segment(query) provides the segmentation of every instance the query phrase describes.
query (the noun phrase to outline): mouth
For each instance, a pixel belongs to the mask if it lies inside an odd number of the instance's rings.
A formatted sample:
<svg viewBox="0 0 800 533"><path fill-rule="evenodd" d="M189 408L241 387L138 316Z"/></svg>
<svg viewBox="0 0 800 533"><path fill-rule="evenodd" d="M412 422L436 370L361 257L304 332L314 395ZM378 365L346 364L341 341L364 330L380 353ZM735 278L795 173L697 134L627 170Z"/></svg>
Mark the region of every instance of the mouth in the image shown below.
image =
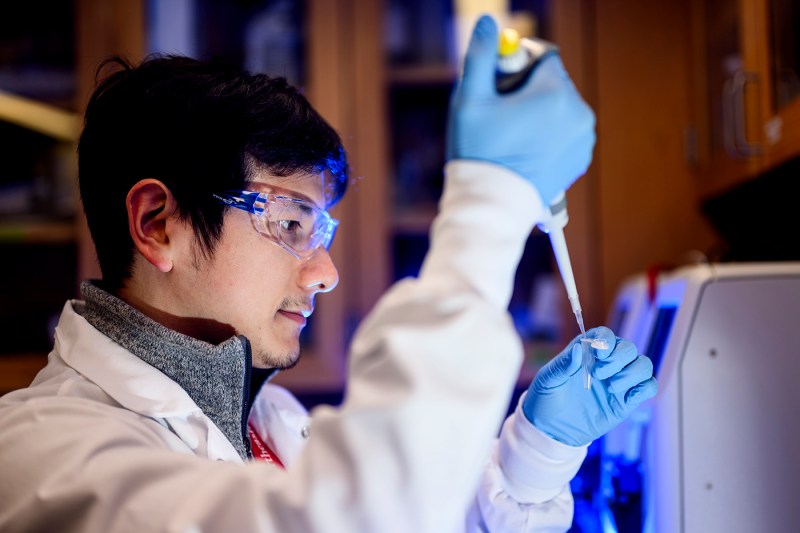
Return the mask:
<svg viewBox="0 0 800 533"><path fill-rule="evenodd" d="M278 314L296 323L301 326L305 326L307 322L307 317L310 316L311 312L310 310L301 310L295 311L283 310L279 310Z"/></svg>

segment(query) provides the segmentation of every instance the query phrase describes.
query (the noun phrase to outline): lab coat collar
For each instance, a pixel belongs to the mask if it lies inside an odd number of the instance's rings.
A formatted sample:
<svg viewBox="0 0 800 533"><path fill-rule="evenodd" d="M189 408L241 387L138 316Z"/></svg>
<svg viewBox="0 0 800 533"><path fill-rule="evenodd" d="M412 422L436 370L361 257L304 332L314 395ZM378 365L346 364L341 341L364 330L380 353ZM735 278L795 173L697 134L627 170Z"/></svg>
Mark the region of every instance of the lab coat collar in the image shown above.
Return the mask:
<svg viewBox="0 0 800 533"><path fill-rule="evenodd" d="M176 383L161 372L149 365L97 330L75 311L75 306L84 305L79 299L66 302L55 333L55 350L66 363L84 377L97 385L124 408L147 417L160 418L187 416L202 411L189 395Z"/></svg>
<svg viewBox="0 0 800 533"><path fill-rule="evenodd" d="M72 301L72 311L83 318L91 328L105 338L104 346L110 343L138 359L148 367L142 371L144 376L153 376L146 369L159 370L158 376L172 382L169 389L158 387L154 389L143 379L135 380L139 386L133 390L123 383L109 385L117 395L122 395L126 406L149 416L170 414L162 411L155 413L149 412L154 406L173 408L198 409L212 421L234 447L243 460L249 457L246 423L249 407L250 372L251 368L249 343L245 337L233 337L217 346L182 334L161 325L92 282L84 282L81 287L86 302ZM183 392L178 397L188 396L193 402L173 402L166 396L173 396L168 392L175 386ZM143 396L143 400L137 400L136 396ZM102 361L105 365L114 362ZM114 371L121 370L111 366Z"/></svg>
<svg viewBox="0 0 800 533"><path fill-rule="evenodd" d="M55 349L51 357L57 357L87 380L93 383L124 409L159 421L166 426L187 446L195 453L210 459L237 462L242 461L241 455L228 438L205 414L184 389L157 369L146 363L98 331L83 317L76 313L74 307L84 303L74 300L66 303L55 333Z"/></svg>

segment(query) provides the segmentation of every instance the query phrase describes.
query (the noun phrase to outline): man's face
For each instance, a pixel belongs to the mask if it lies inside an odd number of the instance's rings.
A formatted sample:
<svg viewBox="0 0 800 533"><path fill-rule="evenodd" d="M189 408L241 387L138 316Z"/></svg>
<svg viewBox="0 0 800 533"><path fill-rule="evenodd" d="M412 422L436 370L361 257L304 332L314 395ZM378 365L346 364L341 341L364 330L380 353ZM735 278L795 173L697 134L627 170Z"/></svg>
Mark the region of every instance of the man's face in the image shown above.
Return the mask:
<svg viewBox="0 0 800 533"><path fill-rule="evenodd" d="M287 368L295 364L299 356L299 335L314 307L315 294L332 290L338 282L338 273L327 251L320 246L308 259L298 259L265 236L259 234L249 213L238 209L228 209L225 215L222 235L211 259L203 259L198 250L194 275L186 277L188 284L183 293L192 300L191 304L203 317L246 336L251 342L254 366L264 368ZM322 208L326 207L322 175L305 175L286 178L277 178L259 170L247 188L253 191L277 194L308 201Z"/></svg>

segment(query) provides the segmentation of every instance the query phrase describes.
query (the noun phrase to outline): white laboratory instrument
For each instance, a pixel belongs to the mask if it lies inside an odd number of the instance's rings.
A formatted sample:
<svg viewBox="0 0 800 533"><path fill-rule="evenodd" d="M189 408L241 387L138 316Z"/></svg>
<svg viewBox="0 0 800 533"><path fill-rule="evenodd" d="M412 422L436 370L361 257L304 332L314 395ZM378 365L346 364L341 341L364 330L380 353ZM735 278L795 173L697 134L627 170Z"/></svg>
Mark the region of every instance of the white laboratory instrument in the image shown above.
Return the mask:
<svg viewBox="0 0 800 533"><path fill-rule="evenodd" d="M648 276L642 273L630 277L623 282L617 292L608 318L607 324L618 337L628 340L634 343L640 353L644 353L649 336L649 331L652 321L652 313L655 296L654 290L663 278L663 273L654 277L655 287L651 288ZM639 461L641 456L643 425L648 421L649 401L633 413L630 417L614 428L603 437L603 456L617 458L630 463Z"/></svg>
<svg viewBox="0 0 800 533"><path fill-rule="evenodd" d="M643 438L650 416L651 402L645 402L627 418L603 436L600 449L601 457L601 469L599 476L598 508L605 533L613 533L635 529L637 524L641 527L642 519L642 480L641 467L643 448ZM664 274L649 275L641 273L632 276L623 281L616 293L606 323L619 337L633 342L640 353L645 353L644 349L649 337L649 330L652 320L651 316L658 284L663 280Z"/></svg>
<svg viewBox="0 0 800 533"><path fill-rule="evenodd" d="M651 320L649 314L654 303L658 285L663 281L664 274L660 273L653 277L653 285L651 289L648 274L641 273L629 277L622 282L616 293L606 324L614 331L616 335L632 342L642 351L649 337L648 327Z"/></svg>
<svg viewBox="0 0 800 533"><path fill-rule="evenodd" d="M649 340L643 351L653 359L660 390L652 403L652 416L647 428L645 466L645 533L708 533L795 532L800 521L796 488L800 477L800 419L796 413L800 402L800 352L798 334L800 319L800 263L754 263L707 265L683 268L670 273L661 284L649 320Z"/></svg>

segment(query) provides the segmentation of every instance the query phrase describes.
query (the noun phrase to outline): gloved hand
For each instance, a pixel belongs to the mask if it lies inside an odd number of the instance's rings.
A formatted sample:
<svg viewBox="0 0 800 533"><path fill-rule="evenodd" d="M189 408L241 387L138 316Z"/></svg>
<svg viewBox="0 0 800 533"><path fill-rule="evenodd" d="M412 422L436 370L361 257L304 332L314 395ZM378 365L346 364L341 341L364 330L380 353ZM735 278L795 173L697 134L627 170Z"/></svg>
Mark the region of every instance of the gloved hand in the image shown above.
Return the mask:
<svg viewBox="0 0 800 533"><path fill-rule="evenodd" d="M452 97L448 125L447 159L473 159L502 165L522 176L535 186L546 205L550 205L557 194L565 190L579 177L585 173L590 163L595 140L593 112L582 99L568 76L559 57L555 54L543 60L523 87L514 92L501 95L495 90L495 73L498 43L498 31L495 21L489 16L482 16L473 31L464 62L463 73Z"/></svg>
<svg viewBox="0 0 800 533"><path fill-rule="evenodd" d="M544 433L563 443L574 446L585 445L603 435L623 420L644 401L655 396L658 386L653 376L653 365L649 358L638 354L634 343L617 338L609 328L599 327L586 332L588 337L597 337L607 340L609 349L596 349L590 391L583 388L581 367L582 351L580 337L576 337L563 351L540 370L530 386L522 404L524 416Z"/></svg>

